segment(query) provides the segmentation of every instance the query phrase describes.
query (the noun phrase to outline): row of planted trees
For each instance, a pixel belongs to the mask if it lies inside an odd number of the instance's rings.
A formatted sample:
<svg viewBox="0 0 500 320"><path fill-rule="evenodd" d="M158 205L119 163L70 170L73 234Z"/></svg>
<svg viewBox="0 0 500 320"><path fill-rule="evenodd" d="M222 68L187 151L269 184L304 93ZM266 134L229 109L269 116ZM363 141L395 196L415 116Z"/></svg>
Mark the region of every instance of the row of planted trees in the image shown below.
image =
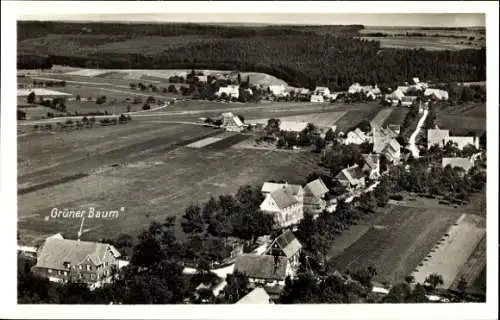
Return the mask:
<svg viewBox="0 0 500 320"><path fill-rule="evenodd" d="M72 121L74 120L69 119L64 122L58 122L54 124L50 123L43 125L37 124L33 125L33 132L54 131L65 131L67 132L75 130L80 130L88 128L92 128L100 126L105 126L112 125L125 124L132 120L129 114L126 116L122 114L117 119L116 117L110 118L105 118L98 120L94 117L87 118L85 115L81 120Z"/></svg>

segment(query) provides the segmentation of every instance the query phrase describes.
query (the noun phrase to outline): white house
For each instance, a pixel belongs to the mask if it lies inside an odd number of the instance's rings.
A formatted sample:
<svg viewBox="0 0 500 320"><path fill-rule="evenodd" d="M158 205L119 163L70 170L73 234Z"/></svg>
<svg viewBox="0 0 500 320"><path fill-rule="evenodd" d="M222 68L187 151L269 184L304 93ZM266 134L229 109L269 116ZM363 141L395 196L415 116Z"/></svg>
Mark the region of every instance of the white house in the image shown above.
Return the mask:
<svg viewBox="0 0 500 320"><path fill-rule="evenodd" d="M230 112L225 112L227 113L222 113L222 118L223 124L222 122L222 127L229 131L241 132L244 128L245 126L239 117L235 116L234 114Z"/></svg>
<svg viewBox="0 0 500 320"><path fill-rule="evenodd" d="M239 96L239 85L229 85L226 87L220 87L216 94L216 95L220 97L224 92L228 97L233 98L238 98Z"/></svg>
<svg viewBox="0 0 500 320"><path fill-rule="evenodd" d="M250 292L238 301L236 304L272 304L271 297L267 294L266 290L261 287L257 287Z"/></svg>
<svg viewBox="0 0 500 320"><path fill-rule="evenodd" d="M277 226L281 228L285 228L298 223L303 217L303 211L304 191L302 186L298 185L270 183L265 182L261 190L265 197L260 206L260 210L264 212L272 215Z"/></svg>
<svg viewBox="0 0 500 320"><path fill-rule="evenodd" d="M368 174L369 179L374 180L378 179L380 176L380 155L371 153L369 154L364 154L362 155L364 162L364 166L363 164L362 170L364 173Z"/></svg>
<svg viewBox="0 0 500 320"><path fill-rule="evenodd" d="M449 99L449 95L447 91L439 89L431 88L427 88L424 92L424 96L428 97L432 97L438 100L447 100Z"/></svg>
<svg viewBox="0 0 500 320"><path fill-rule="evenodd" d="M311 102L324 102L326 97L328 99L329 99L331 95L331 93L328 87L316 87L316 88L311 96Z"/></svg>
<svg viewBox="0 0 500 320"><path fill-rule="evenodd" d="M304 209L312 213L318 213L322 211L326 208L326 202L324 199L325 194L327 194L329 190L324 183L320 178L312 181L308 183L304 186Z"/></svg>
<svg viewBox="0 0 500 320"><path fill-rule="evenodd" d="M326 100L324 100L324 96L320 95L313 94L314 95L311 95L310 103L311 102L322 103Z"/></svg>
<svg viewBox="0 0 500 320"><path fill-rule="evenodd" d="M350 131L347 135L344 141L345 146L346 145L352 144L356 144L358 145L370 141L370 137L357 127L354 131Z"/></svg>
<svg viewBox="0 0 500 320"><path fill-rule="evenodd" d="M428 149L435 145L437 145L441 148L445 146L450 141L456 144L459 149L463 149L467 145L471 145L478 149L479 149L479 137L459 136L450 136L449 130L445 130L437 128L435 129L430 129L427 131L427 135Z"/></svg>
<svg viewBox="0 0 500 320"><path fill-rule="evenodd" d="M342 170L337 174L336 178L341 185L349 189L362 188L365 186L365 178L363 173L360 167L356 164L346 168Z"/></svg>
<svg viewBox="0 0 500 320"><path fill-rule="evenodd" d="M390 128L385 129L378 126L372 126L373 144L373 152L379 154L383 154L386 158L386 159L394 164L398 164L400 160L401 156L401 151L400 153L401 146L395 138L397 137L397 133L389 129Z"/></svg>
<svg viewBox="0 0 500 320"><path fill-rule="evenodd" d="M269 90L274 96L279 97L287 96L288 94L288 92L286 92L286 87L282 84L280 85L271 85L269 86Z"/></svg>

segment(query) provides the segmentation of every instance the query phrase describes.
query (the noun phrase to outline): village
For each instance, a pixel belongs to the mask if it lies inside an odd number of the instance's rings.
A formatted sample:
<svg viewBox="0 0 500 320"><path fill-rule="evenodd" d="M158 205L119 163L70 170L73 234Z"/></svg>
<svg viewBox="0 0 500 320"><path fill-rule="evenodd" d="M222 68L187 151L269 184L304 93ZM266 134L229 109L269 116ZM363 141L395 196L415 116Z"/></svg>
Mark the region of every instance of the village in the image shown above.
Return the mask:
<svg viewBox="0 0 500 320"><path fill-rule="evenodd" d="M358 124L345 133L337 129L336 125L323 120L318 122L274 117L245 119L245 109L234 111L229 107L217 117L209 116L190 121L201 125L225 130L229 138L238 134L238 143L247 148L261 148L275 152L317 152L328 173L317 175L302 185L284 181L264 180L257 195L252 194L254 204L247 207L260 212L270 219L268 234L251 233L252 241L224 235L224 248L230 247L228 256L219 261L214 259L206 266L183 261L182 275L193 277L203 275L183 303L213 303L223 295L225 303L278 303L299 273L306 272L319 282L327 264L319 258L303 254L306 221L328 221L329 216L344 215L360 208L367 208L365 212L376 212L376 207L397 206L417 197L418 193L432 194L432 192L412 192L410 186L390 193L387 189L388 182L412 174L415 166L427 171L451 172L452 179L473 179L485 173L485 147L478 136L455 136L446 128L439 128L429 119L435 105L447 103L450 97L443 87L413 78L412 84L405 83L393 90L372 85L352 84L346 92L331 92L328 87L317 87L313 90L302 88L288 88L284 85L252 86L250 76L243 82L239 73L204 75L193 70L190 74L191 86L197 93L190 92L190 98L149 99L141 112L129 111L119 113L131 122L152 110L165 110L184 101L205 99L201 91L216 83L220 86L210 99L245 104L258 94L259 100L284 103L298 101L320 104L348 104L358 101L371 101L379 104L382 120L359 119ZM83 282L92 290L120 280L120 274L130 263L136 264L130 253L122 253L111 243L80 240L83 223L82 219L78 239L66 239L59 233L47 238L37 246L19 245L18 250L37 261L31 270L36 275L56 283ZM455 267L457 263L467 263L468 255L461 262L451 261L410 267L415 270L406 276L410 291L419 291L425 301L449 301L459 296L463 298L465 289L455 289L461 266ZM374 283L374 267L366 265L369 276L335 270L336 277L346 286L360 286L362 301L381 301L392 295L391 291L398 283ZM416 126L407 139L401 137L403 123L397 122L383 125L387 108L411 110L416 116ZM33 95L49 106L59 94L47 89L23 88L18 95L24 99ZM460 199L454 192L454 196L443 195L436 198L440 205L448 204L454 210L465 203L466 195ZM192 142L186 147L200 150L223 141L214 136ZM471 242L471 255L484 234L479 228L474 239L461 238L453 241ZM197 213L182 217L185 225L196 225ZM339 160L340 155L347 153L355 150L354 160ZM446 263L455 271L440 275ZM238 295L231 294L235 285L240 290ZM70 121L80 115L61 118ZM37 125L37 132L46 127ZM425 268L425 275L418 271ZM311 244L306 251L311 253ZM79 103L85 98L78 97Z"/></svg>

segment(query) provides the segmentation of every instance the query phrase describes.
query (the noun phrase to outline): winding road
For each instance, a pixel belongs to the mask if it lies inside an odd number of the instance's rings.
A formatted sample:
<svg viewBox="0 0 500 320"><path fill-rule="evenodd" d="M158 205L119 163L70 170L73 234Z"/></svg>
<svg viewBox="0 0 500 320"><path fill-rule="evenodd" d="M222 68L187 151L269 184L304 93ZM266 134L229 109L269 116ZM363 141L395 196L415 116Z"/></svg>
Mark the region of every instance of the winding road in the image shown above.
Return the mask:
<svg viewBox="0 0 500 320"><path fill-rule="evenodd" d="M421 128L425 121L428 114L428 110L426 109L425 109L421 118L420 119L414 132L410 137L409 141L409 145L407 147L408 150L410 150L414 158L418 158L419 156L419 150L417 146L416 145L416 139L421 129Z"/></svg>

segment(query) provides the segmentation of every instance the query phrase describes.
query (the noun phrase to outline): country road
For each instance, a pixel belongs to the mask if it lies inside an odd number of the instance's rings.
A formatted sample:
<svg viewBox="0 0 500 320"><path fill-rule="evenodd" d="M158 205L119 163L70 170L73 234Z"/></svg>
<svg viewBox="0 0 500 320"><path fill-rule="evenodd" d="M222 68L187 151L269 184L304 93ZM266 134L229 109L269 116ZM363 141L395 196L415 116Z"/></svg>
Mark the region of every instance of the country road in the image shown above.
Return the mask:
<svg viewBox="0 0 500 320"><path fill-rule="evenodd" d="M419 150L417 146L416 145L416 139L421 129L422 125L423 125L428 114L428 110L426 109L425 109L422 116L419 121L417 125L416 129L412 135L410 136L408 148L411 152L414 158L418 158L419 156Z"/></svg>

